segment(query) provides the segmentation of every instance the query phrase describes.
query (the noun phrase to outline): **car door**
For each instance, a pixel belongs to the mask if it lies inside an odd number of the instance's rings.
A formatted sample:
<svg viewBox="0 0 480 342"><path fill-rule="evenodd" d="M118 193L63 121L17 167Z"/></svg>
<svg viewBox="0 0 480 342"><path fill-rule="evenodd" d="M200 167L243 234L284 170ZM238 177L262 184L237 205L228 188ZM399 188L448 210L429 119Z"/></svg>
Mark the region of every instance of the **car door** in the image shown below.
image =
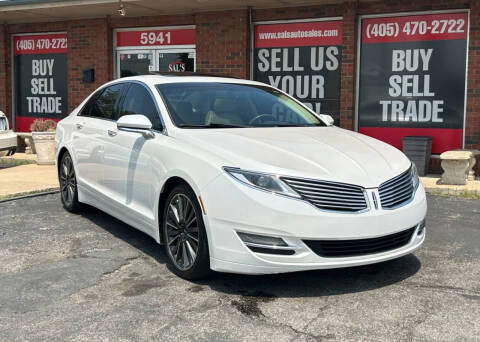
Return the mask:
<svg viewBox="0 0 480 342"><path fill-rule="evenodd" d="M105 138L105 158L103 166L103 182L109 196L116 201L120 202L124 209L121 214L128 220L142 220L145 224L150 225L155 221L154 205L157 196L151 183L156 179L150 158L154 152L156 142L164 136L158 132L153 139L137 132L118 130L115 123L109 123L109 131ZM135 114L142 114L148 117L152 123L152 129L162 132L162 127L157 105L148 87L142 83L130 82L121 102L119 110L119 116Z"/></svg>
<svg viewBox="0 0 480 342"><path fill-rule="evenodd" d="M79 185L84 187L93 192L98 194L102 194L102 165L104 161L104 147L102 139L102 135L106 132L106 123L115 119L116 115L116 105L122 90L123 84L116 84L101 89L91 97L80 113L75 119L72 143Z"/></svg>

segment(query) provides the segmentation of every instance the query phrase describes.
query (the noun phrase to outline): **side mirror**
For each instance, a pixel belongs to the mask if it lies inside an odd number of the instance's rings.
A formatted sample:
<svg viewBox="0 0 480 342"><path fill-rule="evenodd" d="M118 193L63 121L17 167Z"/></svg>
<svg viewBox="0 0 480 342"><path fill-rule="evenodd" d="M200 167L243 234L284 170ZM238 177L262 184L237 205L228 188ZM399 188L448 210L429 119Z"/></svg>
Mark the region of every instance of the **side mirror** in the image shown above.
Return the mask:
<svg viewBox="0 0 480 342"><path fill-rule="evenodd" d="M334 124L334 120L331 115L325 114L319 114L321 120L324 121L327 126L332 126Z"/></svg>
<svg viewBox="0 0 480 342"><path fill-rule="evenodd" d="M132 132L142 133L146 137L153 137L154 135L152 131L151 132L152 125L151 121L144 115L138 114L133 115L125 115L121 117L117 120L117 129Z"/></svg>

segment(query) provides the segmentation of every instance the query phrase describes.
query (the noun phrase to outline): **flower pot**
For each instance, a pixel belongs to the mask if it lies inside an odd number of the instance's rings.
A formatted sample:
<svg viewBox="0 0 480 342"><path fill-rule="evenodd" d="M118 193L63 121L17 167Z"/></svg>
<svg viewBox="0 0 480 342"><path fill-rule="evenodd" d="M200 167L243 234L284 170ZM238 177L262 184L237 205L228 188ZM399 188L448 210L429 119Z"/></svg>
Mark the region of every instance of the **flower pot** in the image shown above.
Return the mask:
<svg viewBox="0 0 480 342"><path fill-rule="evenodd" d="M55 164L55 132L32 132L33 141L37 155L37 164L42 165L48 165Z"/></svg>

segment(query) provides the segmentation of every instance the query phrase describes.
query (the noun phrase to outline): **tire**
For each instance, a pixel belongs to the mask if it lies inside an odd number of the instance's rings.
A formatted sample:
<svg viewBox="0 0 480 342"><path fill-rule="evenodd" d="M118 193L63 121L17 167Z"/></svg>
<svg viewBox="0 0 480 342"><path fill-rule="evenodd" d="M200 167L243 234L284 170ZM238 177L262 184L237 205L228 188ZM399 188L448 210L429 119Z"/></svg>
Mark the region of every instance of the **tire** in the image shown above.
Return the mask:
<svg viewBox="0 0 480 342"><path fill-rule="evenodd" d="M68 211L74 213L79 212L83 208L82 204L78 200L78 192L77 185L76 176L72 159L69 153L65 152L62 157L60 163L58 174L60 189L61 201L64 208Z"/></svg>
<svg viewBox="0 0 480 342"><path fill-rule="evenodd" d="M210 272L209 254L207 237L203 220L201 209L194 192L187 184L180 184L173 189L168 196L163 209L163 219L162 226L164 246L168 261L169 268L176 274L184 279L193 280L206 277Z"/></svg>
<svg viewBox="0 0 480 342"><path fill-rule="evenodd" d="M15 154L17 149L18 148L14 147L12 148L7 152L6 156L11 156Z"/></svg>

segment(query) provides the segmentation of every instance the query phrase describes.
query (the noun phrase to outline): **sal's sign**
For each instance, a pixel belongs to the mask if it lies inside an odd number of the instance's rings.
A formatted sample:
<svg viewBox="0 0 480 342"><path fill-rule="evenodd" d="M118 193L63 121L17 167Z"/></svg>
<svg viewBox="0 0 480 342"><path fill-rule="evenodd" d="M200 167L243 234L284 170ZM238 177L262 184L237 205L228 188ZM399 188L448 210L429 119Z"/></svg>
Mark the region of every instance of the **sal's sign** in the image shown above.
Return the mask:
<svg viewBox="0 0 480 342"><path fill-rule="evenodd" d="M330 21L321 21L275 24L256 24L254 32L254 41L253 78L257 80L271 85L288 93L318 113L331 114L338 125L340 104L341 66L342 20L332 20Z"/></svg>
<svg viewBox="0 0 480 342"><path fill-rule="evenodd" d="M53 34L25 35L13 37L14 53L14 80L15 88L16 130L22 132L29 131L30 125L36 118L46 118L58 120L66 116L68 112L67 97L67 37L65 33Z"/></svg>
<svg viewBox="0 0 480 342"><path fill-rule="evenodd" d="M466 12L361 19L361 43L358 115L359 131L389 143L401 149L403 136L412 135L424 135L433 137L432 152L437 154L448 150L462 147L465 106L465 95L468 17Z"/></svg>

